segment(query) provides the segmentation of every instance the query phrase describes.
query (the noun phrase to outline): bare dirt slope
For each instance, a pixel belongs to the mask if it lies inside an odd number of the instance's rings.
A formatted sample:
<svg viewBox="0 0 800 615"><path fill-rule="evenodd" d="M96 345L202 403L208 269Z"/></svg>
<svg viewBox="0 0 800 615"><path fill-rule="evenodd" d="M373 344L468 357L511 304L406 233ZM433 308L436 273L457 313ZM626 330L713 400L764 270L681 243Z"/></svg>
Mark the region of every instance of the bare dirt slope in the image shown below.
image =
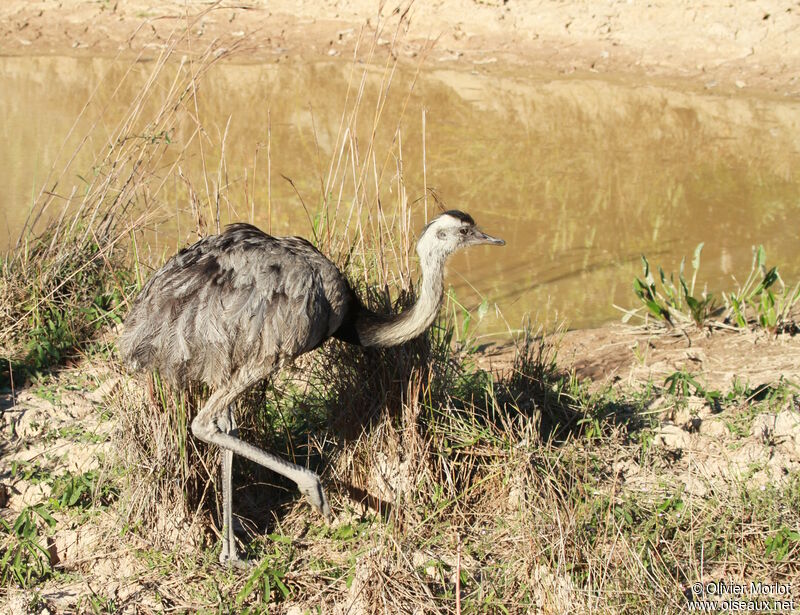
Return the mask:
<svg viewBox="0 0 800 615"><path fill-rule="evenodd" d="M445 2L376 2L372 0L277 0L221 1L209 9L209 3L195 0L179 3L156 0L107 1L73 0L5 0L0 7L0 54L66 54L111 55L157 48L182 19L206 10L193 28L200 40L247 40L246 58L276 61L286 57L351 54L363 26L368 33L381 23L389 24L382 34L384 47L390 48L397 20L391 16L404 15L402 43L393 48L400 57L414 57L430 40L437 39L434 60L469 65L527 65L561 72L588 71L694 78L709 87L754 87L793 97L800 93L800 4L768 0L757 2L658 0L650 2L619 0L556 2L552 0L452 0Z"/></svg>
<svg viewBox="0 0 800 615"><path fill-rule="evenodd" d="M136 532L120 532L121 521L115 504L76 516L82 500L54 508L55 523L48 531L47 547L52 566L62 574L30 591L12 587L0 602L11 613L88 612L99 605L113 606L110 612L139 613L161 612L166 603L182 613L230 602L247 578L247 573L227 577L212 564L197 568L203 552L203 515L188 520L167 510L157 534L173 547L162 552ZM697 394L680 398L662 393L655 396L644 414L654 417L651 452L645 455L635 443L615 448L609 462L620 498L635 498L676 489L687 502L703 502L738 485L764 490L788 488L800 469L800 413L797 395L777 395L773 402L756 408L747 400L722 407ZM66 497L60 477L91 477L109 467L100 461L110 452L114 397L135 383L87 363L34 384L6 402L0 423L3 461L13 470L4 474L3 518L13 520L26 507L48 499L52 505ZM592 381L601 389L610 382L627 392L653 384L658 390L665 374L685 368L707 388L729 391L733 375L751 386L749 396L770 395L770 384L797 378L800 361L800 336L773 336L761 332L670 335L615 325L593 330L568 332L561 341L558 356L562 367ZM333 612L373 613L365 596L375 580L368 567L387 558L383 551L361 549L350 589L341 582L311 599L295 588L302 601L291 600L267 612L303 612L320 602ZM583 596L566 577L552 578L552 572L541 564L533 574L532 589L543 612L562 612ZM211 573L223 575L229 597L204 596L202 590ZM514 355L508 351L484 358L495 368L507 368ZM298 534L304 550L332 548L305 536L307 528ZM416 550L408 560L423 569L433 557ZM735 573L724 566L711 569L709 579L728 578ZM349 501L334 526L347 526L347 509L359 506ZM480 565L464 559L464 569ZM300 519L309 516L302 502ZM555 583L567 584L553 594ZM295 585L306 578L297 573ZM302 574L315 576L313 568ZM589 612L584 606L574 612Z"/></svg>
<svg viewBox="0 0 800 615"><path fill-rule="evenodd" d="M792 379L800 377L800 336L787 334L773 335L765 331L749 332L708 332L693 330L685 335L677 331L669 335L632 327L612 325L596 329L571 331L565 335L561 346L560 361L563 366L573 368L579 377L588 378L597 383L617 383L626 386L651 380L661 384L668 375L680 370L696 375L709 390L727 391L738 381L745 386L756 387L777 381L781 376Z"/></svg>

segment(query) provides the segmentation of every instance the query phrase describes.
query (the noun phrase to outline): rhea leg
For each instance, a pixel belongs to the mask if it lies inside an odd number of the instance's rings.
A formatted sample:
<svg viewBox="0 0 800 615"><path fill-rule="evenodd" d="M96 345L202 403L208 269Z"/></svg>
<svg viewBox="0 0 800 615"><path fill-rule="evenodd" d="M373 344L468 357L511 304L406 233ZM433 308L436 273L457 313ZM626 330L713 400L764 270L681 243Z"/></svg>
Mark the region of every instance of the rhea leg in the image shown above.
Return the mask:
<svg viewBox="0 0 800 615"><path fill-rule="evenodd" d="M222 521L231 529L223 528L223 555L227 534L228 554L235 553L235 543L233 539L231 505L232 499L230 479L225 477L226 456L237 454L292 480L296 483L300 492L306 495L312 505L330 522L331 514L318 474L258 448L241 440L234 434L225 432L220 426L228 422L227 409L239 395L261 378L245 379L241 377L234 379L228 386L213 393L205 405L191 423L192 433L201 440L219 446L223 451L223 517L231 517Z"/></svg>
<svg viewBox="0 0 800 615"><path fill-rule="evenodd" d="M223 503L222 533L222 547L220 555L220 562L224 564L232 564L237 566L244 563L238 556L233 525L232 502L233 498L232 483L232 470L233 452L222 448L221 459L221 475ZM228 404L227 412L217 424L222 431L235 437L238 436L234 414L234 404Z"/></svg>

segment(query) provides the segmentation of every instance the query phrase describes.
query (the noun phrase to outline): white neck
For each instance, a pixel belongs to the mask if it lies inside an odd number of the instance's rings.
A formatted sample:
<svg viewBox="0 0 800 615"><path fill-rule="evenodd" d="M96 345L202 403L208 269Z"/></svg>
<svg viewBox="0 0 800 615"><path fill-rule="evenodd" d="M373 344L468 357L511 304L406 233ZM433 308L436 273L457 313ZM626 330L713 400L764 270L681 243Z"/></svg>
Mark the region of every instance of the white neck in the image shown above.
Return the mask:
<svg viewBox="0 0 800 615"><path fill-rule="evenodd" d="M422 271L422 277L418 299L413 306L398 315L386 316L378 315L365 310L356 323L360 343L365 346L384 347L398 345L417 337L430 327L437 316L442 303L445 254L428 254L421 255L420 263Z"/></svg>

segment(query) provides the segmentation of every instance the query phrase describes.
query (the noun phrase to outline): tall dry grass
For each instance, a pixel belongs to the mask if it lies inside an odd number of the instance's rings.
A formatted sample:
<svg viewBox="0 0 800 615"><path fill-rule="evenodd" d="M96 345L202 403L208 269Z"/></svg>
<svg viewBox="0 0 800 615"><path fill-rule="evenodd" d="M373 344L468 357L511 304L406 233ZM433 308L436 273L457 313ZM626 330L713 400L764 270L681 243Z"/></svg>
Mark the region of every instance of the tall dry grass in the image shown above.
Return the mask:
<svg viewBox="0 0 800 615"><path fill-rule="evenodd" d="M225 146L214 142L201 123L198 110L202 80L217 63L235 54L240 43L215 41L201 47L192 38L192 26L213 7L177 26L154 59L143 54L134 60L117 60L128 65L118 83L98 84L69 135L86 126L76 151L68 155L63 166L53 166L36 196L15 247L3 257L0 281L0 348L3 357L1 385L19 389L26 379L81 359L88 353L101 362L113 354L117 328L151 267L157 264L146 242L154 227L174 216L172 192L175 182L186 182L180 167L197 156L205 171L207 153ZM153 519L157 505L193 501L203 502L209 474L201 469L213 466L214 453L203 450L204 458L186 441L185 418L203 394L165 391L156 381L138 390L145 403L122 403L118 417L120 430L130 430L123 457L136 463L125 499L128 519L146 518L134 504L152 503L149 510ZM218 217L224 187L217 168L206 176L206 214L195 211L197 221ZM135 478L152 471L168 497L154 500ZM77 158L88 151L95 156L89 171L75 168ZM140 84L131 100L121 98L132 84ZM112 93L103 105L96 99L101 91ZM96 149L97 139L105 139L103 148ZM71 185L77 175L83 183Z"/></svg>
<svg viewBox="0 0 800 615"><path fill-rule="evenodd" d="M320 193L309 195L296 191L298 204L306 210L310 225L305 234L338 264L367 303L377 310L399 310L414 300L414 230L411 225L412 211L403 176L402 124L413 85L399 91L394 81L399 65L391 53L381 68L375 69L379 40L386 32L380 30L359 42L351 68L332 155L317 183ZM307 378L295 372L255 388L243 402L239 428L244 439L304 464L326 465L343 451L345 442L361 437L363 431L388 413L398 417L410 390L417 390L438 359L450 364L447 328L398 349L367 353L334 344L307 361L310 367ZM217 474L217 452L191 438L187 427L208 393L203 388L176 392L153 376L144 389L123 392L116 406L121 428L117 445L128 471L124 500L129 520L147 520L143 526L164 528L179 510L177 526L204 518L207 510L219 514L214 486ZM227 172L224 137L212 154L220 161L215 171L203 159L200 182L215 185L213 190L197 188L183 171L190 136L170 159L157 175L143 177L137 185L149 195L143 215L151 218L160 211L152 206L164 184L177 177L186 188L197 233L217 231L221 223L221 202L235 199L222 175ZM191 113L201 77L217 59L212 48L196 62L197 69L172 89L178 97L163 104L174 113L158 113L147 134L171 134ZM240 464L238 482L259 487L239 495L241 515L266 523L263 512L293 493L289 484L279 482L279 489L263 488L276 477L244 462ZM132 260L137 273L160 263L140 250ZM386 117L387 101L399 96L405 101L397 117ZM127 230L140 245L146 234L146 223ZM271 180L271 146L267 142L268 193ZM280 205L267 199L268 218ZM348 404L330 404L336 399L349 399ZM393 35L398 36L403 24L401 18ZM195 134L206 134L198 123Z"/></svg>
<svg viewBox="0 0 800 615"><path fill-rule="evenodd" d="M174 32L153 62L133 61L113 89L110 101L104 107L95 99L103 84L98 85L66 138L79 136L79 144L61 167L54 163L35 198L15 246L3 258L0 274L0 346L4 360L3 380L10 380L16 370L19 381L33 372L55 366L72 357L108 325L118 323L125 312L131 290L141 280L142 271L138 268L136 234L159 218L167 217L165 190L186 153L205 136L196 114L198 84L213 65L235 51L235 47L223 47L217 42L193 54L187 54L187 42L192 26L205 12ZM79 153L89 151L98 137L105 140L104 147L96 152L89 171L74 168ZM121 93L137 72L146 71L144 82L131 101L120 101ZM110 107L126 107L121 120L109 131ZM78 135L79 126L88 126L83 135ZM82 183L72 184L77 175Z"/></svg>

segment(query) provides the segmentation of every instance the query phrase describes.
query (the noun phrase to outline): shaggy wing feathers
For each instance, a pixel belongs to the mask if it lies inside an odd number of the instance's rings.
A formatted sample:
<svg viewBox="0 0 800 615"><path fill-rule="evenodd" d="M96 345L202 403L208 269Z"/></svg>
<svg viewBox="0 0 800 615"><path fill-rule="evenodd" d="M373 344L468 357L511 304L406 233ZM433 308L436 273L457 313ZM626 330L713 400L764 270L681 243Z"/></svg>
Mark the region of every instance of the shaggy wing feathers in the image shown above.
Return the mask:
<svg viewBox="0 0 800 615"><path fill-rule="evenodd" d="M284 361L292 359L322 343L340 324L348 307L349 288L335 266L308 242L300 238L274 238L248 224L230 225L221 235L208 237L176 254L146 284L131 311L120 344L123 359L136 369L158 369L163 375L180 384L198 380L217 387L239 370L247 369L255 376L265 377Z"/></svg>

